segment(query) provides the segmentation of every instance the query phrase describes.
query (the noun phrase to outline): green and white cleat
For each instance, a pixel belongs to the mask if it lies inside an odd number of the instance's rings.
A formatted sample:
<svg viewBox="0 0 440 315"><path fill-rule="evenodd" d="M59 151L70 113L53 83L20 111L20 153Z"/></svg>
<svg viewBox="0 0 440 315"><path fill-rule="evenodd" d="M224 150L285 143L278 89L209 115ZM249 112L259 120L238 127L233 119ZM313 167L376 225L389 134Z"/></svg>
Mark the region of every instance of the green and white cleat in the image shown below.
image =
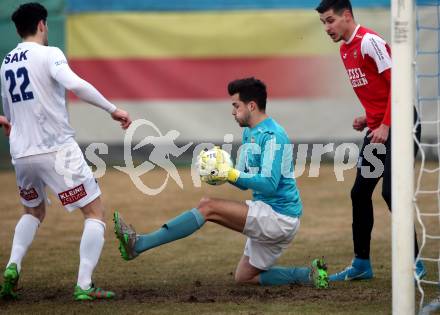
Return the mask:
<svg viewBox="0 0 440 315"><path fill-rule="evenodd" d="M126 224L123 220L118 211L115 211L113 216L114 226L114 230L115 234L119 241L119 250L123 259L128 261L134 259L139 255L135 249L135 245L137 237L137 234L133 226Z"/></svg>
<svg viewBox="0 0 440 315"><path fill-rule="evenodd" d="M317 258L319 259L314 259L311 264L311 268L310 277L313 282L314 286L319 289L323 289L328 288L329 283L328 278L327 270L327 266L324 260L324 258Z"/></svg>
<svg viewBox="0 0 440 315"><path fill-rule="evenodd" d="M5 299L17 299L18 297L17 291L17 287L19 279L19 275L16 263L12 263L5 269L4 274L4 282L1 288L0 293L0 298Z"/></svg>
<svg viewBox="0 0 440 315"><path fill-rule="evenodd" d="M75 288L73 296L75 301L90 301L98 299L112 299L115 297L115 293L111 291L107 291L100 288L96 288L92 283L92 285L89 289L85 290L81 289L81 288L78 284Z"/></svg>

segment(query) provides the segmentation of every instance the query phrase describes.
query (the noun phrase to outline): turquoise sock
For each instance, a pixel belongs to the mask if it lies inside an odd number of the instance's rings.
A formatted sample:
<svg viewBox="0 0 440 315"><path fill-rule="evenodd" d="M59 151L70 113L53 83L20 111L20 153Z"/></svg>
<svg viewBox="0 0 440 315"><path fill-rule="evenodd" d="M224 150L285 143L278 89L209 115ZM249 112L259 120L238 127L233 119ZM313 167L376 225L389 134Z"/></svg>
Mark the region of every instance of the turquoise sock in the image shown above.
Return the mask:
<svg viewBox="0 0 440 315"><path fill-rule="evenodd" d="M307 284L311 283L309 276L311 269L307 267L284 267L276 266L260 273L260 281L259 279L261 285L282 285L294 283L295 284Z"/></svg>
<svg viewBox="0 0 440 315"><path fill-rule="evenodd" d="M136 241L135 246L136 252L140 253L149 249L174 241L190 235L200 228L205 223L205 219L198 209L194 208L192 210L186 211L164 224L160 229L148 234L140 235Z"/></svg>

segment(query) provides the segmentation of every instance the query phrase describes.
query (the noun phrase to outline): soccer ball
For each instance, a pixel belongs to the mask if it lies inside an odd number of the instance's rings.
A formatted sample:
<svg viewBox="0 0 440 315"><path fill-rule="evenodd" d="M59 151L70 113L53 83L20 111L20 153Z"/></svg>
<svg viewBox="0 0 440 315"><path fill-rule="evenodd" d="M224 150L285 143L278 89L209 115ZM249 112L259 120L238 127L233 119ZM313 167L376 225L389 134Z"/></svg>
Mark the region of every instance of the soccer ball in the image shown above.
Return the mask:
<svg viewBox="0 0 440 315"><path fill-rule="evenodd" d="M200 177L202 181L208 184L213 185L220 185L225 183L228 179L222 180L212 178L218 175L218 170L216 166L218 163L230 165L228 166L233 167L233 164L230 156L227 152L223 150L218 147L215 147L211 149L205 149L199 154L198 159L198 168Z"/></svg>

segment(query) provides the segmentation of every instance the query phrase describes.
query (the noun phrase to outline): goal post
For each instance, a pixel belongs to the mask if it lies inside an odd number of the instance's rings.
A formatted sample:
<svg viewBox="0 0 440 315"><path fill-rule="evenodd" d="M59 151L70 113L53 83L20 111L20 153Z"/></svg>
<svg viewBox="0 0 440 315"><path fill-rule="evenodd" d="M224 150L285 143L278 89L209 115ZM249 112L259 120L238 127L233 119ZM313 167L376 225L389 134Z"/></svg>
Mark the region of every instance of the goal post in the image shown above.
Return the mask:
<svg viewBox="0 0 440 315"><path fill-rule="evenodd" d="M392 69L391 91L392 95L392 130L391 134L392 152L392 290L392 314L415 314L415 289L413 268L414 264L414 206L413 202L414 190L414 165L413 128L414 86L414 0L391 0L391 21Z"/></svg>

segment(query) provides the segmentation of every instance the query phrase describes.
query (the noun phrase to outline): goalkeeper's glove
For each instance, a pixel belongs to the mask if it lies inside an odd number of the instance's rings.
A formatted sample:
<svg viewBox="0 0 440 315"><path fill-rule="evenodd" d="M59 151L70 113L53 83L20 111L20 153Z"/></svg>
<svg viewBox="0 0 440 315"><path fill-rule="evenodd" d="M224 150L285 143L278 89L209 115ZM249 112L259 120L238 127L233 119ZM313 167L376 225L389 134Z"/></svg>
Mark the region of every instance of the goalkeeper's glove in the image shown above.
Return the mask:
<svg viewBox="0 0 440 315"><path fill-rule="evenodd" d="M213 164L211 160L207 160L203 158L204 152L201 152L199 156L200 170L200 175L205 179L209 181L225 181L236 182L240 174L241 173L230 165L230 161L226 160L221 149L218 146L214 147L215 155L215 161Z"/></svg>
<svg viewBox="0 0 440 315"><path fill-rule="evenodd" d="M230 182L235 183L238 179L240 175L240 172L226 163L222 162L217 162L215 166L215 168L217 175L213 175L212 178L214 180L218 180L223 181L221 180L226 180Z"/></svg>

